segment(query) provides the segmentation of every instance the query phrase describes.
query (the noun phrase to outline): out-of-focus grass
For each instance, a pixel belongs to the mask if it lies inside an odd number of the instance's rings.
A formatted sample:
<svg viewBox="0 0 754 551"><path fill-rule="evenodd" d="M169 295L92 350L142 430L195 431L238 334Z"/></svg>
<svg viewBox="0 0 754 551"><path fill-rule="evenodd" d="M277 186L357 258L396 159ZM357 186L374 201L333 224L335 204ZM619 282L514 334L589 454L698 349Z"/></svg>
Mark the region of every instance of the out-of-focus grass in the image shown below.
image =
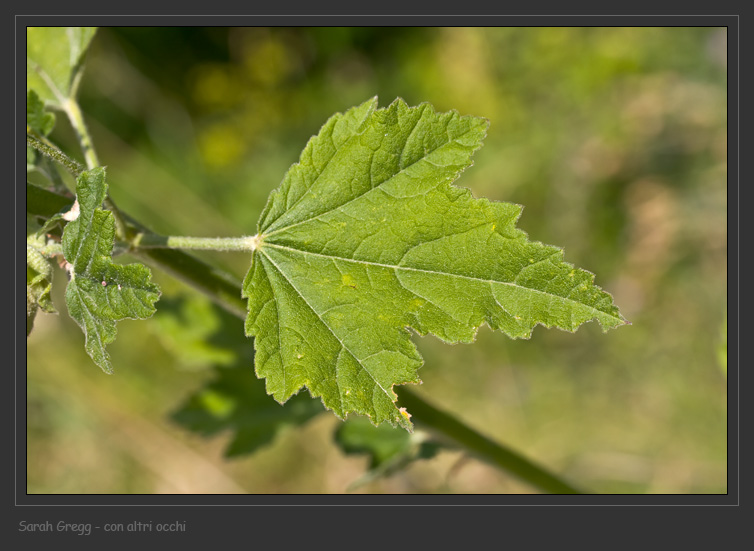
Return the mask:
<svg viewBox="0 0 754 551"><path fill-rule="evenodd" d="M520 225L533 239L565 247L566 260L596 273L596 283L611 293L632 325L603 334L591 323L574 334L537 328L529 341L512 341L483 327L474 345L446 346L431 338L416 339L425 360L420 391L428 399L588 489L604 493L723 493L727 491L726 383L716 361L720 327L725 314L727 270L726 241L726 33L718 28L244 28L101 28L92 45L80 98L117 205L157 231L168 234L231 236L256 233L256 221L270 191L275 188L308 139L330 115L379 94L382 106L396 97L491 119L488 139L458 183L483 196L525 205ZM66 316L61 293L54 297L61 316L39 315L28 346L29 493L276 492L341 492L360 475L367 461L341 455L330 438L337 420L328 414L281 436L272 446L248 458L226 462L221 457L223 438L207 440L182 432L165 415L210 376L209 366L194 361L187 370L157 333L160 311L152 322L123 322L111 351L117 374L106 377L86 358L79 330ZM444 452L393 477L361 488L365 492L527 492L531 489L457 452ZM249 264L245 254L202 255L241 278ZM53 138L77 152L61 116ZM168 299L182 292L178 284L158 274Z"/></svg>

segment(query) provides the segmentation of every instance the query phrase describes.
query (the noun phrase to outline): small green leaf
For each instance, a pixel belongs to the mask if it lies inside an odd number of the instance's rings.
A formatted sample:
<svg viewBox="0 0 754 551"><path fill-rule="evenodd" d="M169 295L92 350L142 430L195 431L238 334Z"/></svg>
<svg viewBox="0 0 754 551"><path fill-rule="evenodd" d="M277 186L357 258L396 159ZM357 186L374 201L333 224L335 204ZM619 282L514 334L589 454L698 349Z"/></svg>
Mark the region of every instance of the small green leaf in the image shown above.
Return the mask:
<svg viewBox="0 0 754 551"><path fill-rule="evenodd" d="M388 425L375 426L361 416L348 419L336 429L334 440L346 454L366 454L369 458L368 471L349 486L349 491L378 478L388 476L406 467L414 461L433 458L445 446L431 438L423 432L414 432L398 431Z"/></svg>
<svg viewBox="0 0 754 551"><path fill-rule="evenodd" d="M562 261L562 249L529 241L526 234L515 227L521 206L474 198L469 191L452 185L485 137L489 121L452 112L437 114L429 104L409 108L400 98L386 108L376 110L377 98L332 117L307 144L298 163L291 167L278 190L272 193L260 220L251 267L244 281L243 295L250 300L245 332L255 338L257 375L266 378L267 391L282 403L305 386L341 418L352 412L369 416L375 425L385 421L411 429L410 415L395 404L394 385L419 382L417 371L423 362L410 338L409 327L421 335L432 333L447 342L472 342L481 323L515 338L528 338L536 324L573 331L581 324L596 318L605 330L625 323L610 295L593 285L594 275Z"/></svg>
<svg viewBox="0 0 754 551"><path fill-rule="evenodd" d="M321 405L302 395L293 398L283 407L269 399L265 392L264 385L249 368L236 367L232 368L219 368L215 379L187 400L172 416L173 420L188 429L208 437L224 430L229 430L234 433L231 441L225 451L226 456L233 457L251 453L271 441L277 433L285 427L302 424L323 411Z"/></svg>
<svg viewBox="0 0 754 551"><path fill-rule="evenodd" d="M44 104L34 90L27 90L27 110L26 114L27 126L27 132L31 131L41 136L46 136L52 131L55 122L55 118L54 114L46 111ZM27 145L27 172L34 169L37 157L35 150Z"/></svg>
<svg viewBox="0 0 754 551"><path fill-rule="evenodd" d="M161 307L154 319L164 344L177 353L181 365L195 365L195 361L214 364L214 378L186 400L180 408L172 414L172 419L187 429L205 436L211 436L223 431L232 432L232 438L225 451L226 456L238 456L251 453L271 441L284 427L302 424L315 415L323 412L322 405L303 395L294 398L283 408L265 394L264 384L246 363L248 340L238 326L236 317L208 300L202 295L182 294L177 298L161 300ZM190 345L189 340L203 343Z"/></svg>
<svg viewBox="0 0 754 551"><path fill-rule="evenodd" d="M46 244L44 236L38 233L39 226L32 217L27 215L27 268L26 272L27 294L27 338L31 332L36 314L39 309L47 313L57 313L50 296L52 282L52 270L51 261L44 257L40 251Z"/></svg>
<svg viewBox="0 0 754 551"><path fill-rule="evenodd" d="M79 73L84 55L96 31L96 27L27 27L27 90L34 89L47 104L61 106L64 100L75 95L76 75Z"/></svg>
<svg viewBox="0 0 754 551"><path fill-rule="evenodd" d="M34 90L27 90L27 109L26 114L27 126L36 133L42 136L47 136L53 129L55 122L55 118L54 114L46 111L44 104Z"/></svg>
<svg viewBox="0 0 754 551"><path fill-rule="evenodd" d="M237 324L237 318L217 306L203 295L195 294L183 294L174 298L161 297L159 310L153 319L152 326L155 330L155 335L177 360L182 368L194 369L212 366L227 366L232 364L238 356L246 356L246 348L248 344Z"/></svg>
<svg viewBox="0 0 754 551"><path fill-rule="evenodd" d="M69 265L70 281L66 290L66 303L71 316L83 330L86 340L85 348L96 364L108 373L112 373L112 366L104 345L114 341L116 334L116 321L124 319L146 319L156 311L153 305L161 295L158 286L150 282L151 274L148 268L140 264L117 265L112 262L112 253L115 231L113 214L101 208L107 192L104 168L96 168L82 173L77 180L78 217L67 224L63 233L62 241L64 256Z"/></svg>
<svg viewBox="0 0 754 551"><path fill-rule="evenodd" d="M338 426L335 435L335 440L344 452L351 454L365 453L370 456L369 468L374 469L403 453L408 449L412 434L404 431L397 431L388 425L374 426L366 418L354 417L347 420Z"/></svg>

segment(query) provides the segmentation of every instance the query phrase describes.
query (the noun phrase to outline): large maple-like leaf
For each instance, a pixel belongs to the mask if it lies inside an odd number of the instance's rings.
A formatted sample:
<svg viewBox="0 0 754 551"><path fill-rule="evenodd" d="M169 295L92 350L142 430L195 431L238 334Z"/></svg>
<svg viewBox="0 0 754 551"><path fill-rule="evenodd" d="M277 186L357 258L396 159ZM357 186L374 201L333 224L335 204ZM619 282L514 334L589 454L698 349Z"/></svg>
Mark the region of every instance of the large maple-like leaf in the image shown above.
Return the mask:
<svg viewBox="0 0 754 551"><path fill-rule="evenodd" d="M375 424L385 421L411 429L410 415L397 406L392 386L420 382L416 372L423 362L410 338L409 327L421 335L432 333L447 342L471 342L482 322L515 338L528 338L536 324L573 331L584 322L595 319L606 329L625 323L610 295L593 285L594 275L562 261L562 249L527 240L527 234L514 227L522 209L517 205L474 198L469 190L452 186L486 136L488 120L451 113L436 113L428 103L409 108L401 99L380 110L375 98L330 119L304 149L299 162L291 167L278 190L273 192L260 219L250 268L242 292L250 300L245 332L255 338L257 376L266 378L267 391L282 403L305 386L341 418L352 412L368 415Z"/></svg>

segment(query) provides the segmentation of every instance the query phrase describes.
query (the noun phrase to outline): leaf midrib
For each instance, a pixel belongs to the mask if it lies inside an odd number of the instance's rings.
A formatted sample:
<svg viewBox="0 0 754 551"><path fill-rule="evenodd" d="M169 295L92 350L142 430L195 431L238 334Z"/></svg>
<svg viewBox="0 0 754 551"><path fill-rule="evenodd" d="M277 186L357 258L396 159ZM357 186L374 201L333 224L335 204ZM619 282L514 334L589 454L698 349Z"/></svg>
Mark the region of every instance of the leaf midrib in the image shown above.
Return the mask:
<svg viewBox="0 0 754 551"><path fill-rule="evenodd" d="M262 253L264 247L270 247L318 257L365 265L374 266L396 270L412 271L430 275L437 275L455 277L472 281L476 281L491 284L500 284L535 293L542 294L546 296L569 302L590 310L593 312L605 315L617 320L623 322L621 318L612 314L569 298L524 286L515 283L481 278L467 275L448 272L442 272L408 266L393 265L376 262L322 254L286 246L265 242L261 249ZM280 272L280 268L273 262L278 269ZM264 256L269 259L269 255Z"/></svg>
<svg viewBox="0 0 754 551"><path fill-rule="evenodd" d="M100 322L98 317L94 316L85 301L82 291L75 281L71 281L68 287L73 286L73 291L76 295L77 300L83 313L90 321L90 325L86 324L82 316L81 324L84 331L86 344L96 348L101 356L102 360L102 364L94 360L98 365L108 373L112 373L112 367L104 347L106 343L100 332ZM95 333L96 339L92 339L90 344L89 328Z"/></svg>

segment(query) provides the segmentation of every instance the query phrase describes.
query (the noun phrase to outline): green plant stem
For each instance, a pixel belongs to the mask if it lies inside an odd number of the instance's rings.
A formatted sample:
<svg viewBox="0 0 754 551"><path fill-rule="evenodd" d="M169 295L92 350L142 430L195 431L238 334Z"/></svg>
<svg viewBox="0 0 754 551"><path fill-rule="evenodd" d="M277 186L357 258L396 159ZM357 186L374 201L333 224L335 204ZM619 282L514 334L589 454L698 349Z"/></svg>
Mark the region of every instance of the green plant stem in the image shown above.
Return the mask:
<svg viewBox="0 0 754 551"><path fill-rule="evenodd" d="M51 159L47 157L43 157L42 162L44 166L44 171L45 175L49 178L52 183L54 188L62 191L69 190L68 186L62 178L59 173L55 164Z"/></svg>
<svg viewBox="0 0 754 551"><path fill-rule="evenodd" d="M75 98L69 97L62 102L63 109L70 121L73 128L77 135L78 140L83 152L88 170L96 167L100 166L98 158L92 142L91 136L85 123L82 112Z"/></svg>
<svg viewBox="0 0 754 551"><path fill-rule="evenodd" d="M83 114L75 97L73 96L67 98L62 102L62 106L76 134L86 162L87 168L90 169L101 166L98 157L94 148L92 139L84 119ZM113 213L116 231L116 235L120 240L127 241L130 236L127 224L123 216L108 194L104 202L106 207ZM80 73L75 76L80 79Z"/></svg>
<svg viewBox="0 0 754 551"><path fill-rule="evenodd" d="M142 261L167 273L197 290L231 313L243 319L246 315L246 302L241 296L241 283L231 276L180 250L161 248L132 248L128 251ZM75 200L27 183L26 190L26 213L41 217L49 218L60 212L69 210ZM138 222L126 216L127 225L134 233L155 236Z"/></svg>
<svg viewBox="0 0 754 551"><path fill-rule="evenodd" d="M558 494L577 494L582 492L521 455L484 436L452 416L436 408L406 387L398 387L396 391L403 406L411 411L415 422L447 438L469 452L507 472L511 473L544 492ZM168 248L149 248L135 247L131 252L145 262L165 271L206 295L214 302L244 321L248 312L246 302L241 296L241 287L239 282L182 251ZM31 193L27 184L27 212L41 216L52 216L64 206L71 203L71 199L38 188ZM129 225L158 242L158 236L149 232L139 223L129 219Z"/></svg>
<svg viewBox="0 0 754 551"><path fill-rule="evenodd" d="M62 165L76 178L82 173L84 169L80 164L63 153L62 151L47 144L33 136L27 134L27 144L47 157Z"/></svg>
<svg viewBox="0 0 754 551"><path fill-rule="evenodd" d="M135 248L158 248L181 249L207 250L222 251L252 251L255 247L255 238L251 237L225 238L188 237L180 236L164 236L147 233L143 233L137 235L132 241Z"/></svg>
<svg viewBox="0 0 754 551"><path fill-rule="evenodd" d="M461 422L456 418L438 409L424 400L406 387L395 388L401 404L411 411L417 425L428 428L450 440L464 449L468 450L481 459L515 475L524 481L547 493L560 494L578 494L582 492L516 452L486 437Z"/></svg>
<svg viewBox="0 0 754 551"><path fill-rule="evenodd" d="M244 321L247 314L247 303L241 296L241 287L240 282L234 280L229 276L208 265L195 257L181 251L170 249L140 249L133 252L134 256L153 267L157 267L205 295L216 304Z"/></svg>

